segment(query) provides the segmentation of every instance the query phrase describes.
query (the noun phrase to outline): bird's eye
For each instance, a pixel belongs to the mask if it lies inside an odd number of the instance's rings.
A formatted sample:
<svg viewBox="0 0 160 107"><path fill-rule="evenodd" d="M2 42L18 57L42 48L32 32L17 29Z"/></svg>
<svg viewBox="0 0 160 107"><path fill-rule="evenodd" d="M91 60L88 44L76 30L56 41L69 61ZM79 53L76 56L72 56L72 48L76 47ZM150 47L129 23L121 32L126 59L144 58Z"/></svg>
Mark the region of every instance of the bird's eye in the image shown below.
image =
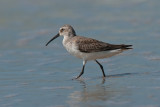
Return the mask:
<svg viewBox="0 0 160 107"><path fill-rule="evenodd" d="M64 31L63 27L61 30L60 28L60 32L63 32Z"/></svg>

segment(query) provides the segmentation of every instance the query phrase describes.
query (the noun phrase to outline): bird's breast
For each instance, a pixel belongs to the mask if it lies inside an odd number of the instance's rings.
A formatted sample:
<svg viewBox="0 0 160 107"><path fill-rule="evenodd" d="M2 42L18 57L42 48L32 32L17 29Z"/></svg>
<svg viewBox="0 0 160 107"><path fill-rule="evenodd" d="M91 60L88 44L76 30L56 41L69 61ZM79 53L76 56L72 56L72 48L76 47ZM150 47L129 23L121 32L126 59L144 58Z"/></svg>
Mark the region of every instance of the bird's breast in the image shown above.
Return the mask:
<svg viewBox="0 0 160 107"><path fill-rule="evenodd" d="M82 58L80 51L79 51L77 46L75 46L77 45L72 42L68 42L70 41L66 42L64 40L63 45L70 54L79 58Z"/></svg>

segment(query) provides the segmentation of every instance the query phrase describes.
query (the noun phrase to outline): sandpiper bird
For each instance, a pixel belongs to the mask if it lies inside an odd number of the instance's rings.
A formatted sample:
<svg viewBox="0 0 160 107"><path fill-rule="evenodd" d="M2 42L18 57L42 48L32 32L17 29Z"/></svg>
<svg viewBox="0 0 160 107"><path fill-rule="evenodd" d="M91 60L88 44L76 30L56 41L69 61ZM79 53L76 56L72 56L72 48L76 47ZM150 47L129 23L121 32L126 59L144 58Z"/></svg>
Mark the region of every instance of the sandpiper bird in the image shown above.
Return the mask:
<svg viewBox="0 0 160 107"><path fill-rule="evenodd" d="M98 59L107 58L113 56L122 52L125 50L132 49L131 46L133 45L127 45L123 44L119 45L111 44L96 40L96 39L89 38L81 36L77 36L75 31L71 25L67 25L67 24L61 27L58 34L53 37L46 45L46 46L52 41L58 37L60 36L64 36L63 41L63 45L70 54L75 56L83 60L83 65L81 73L75 78L77 79L84 73L85 63L86 65L87 61L94 60L100 67L102 71L103 75L103 77L106 77L103 67L97 60Z"/></svg>

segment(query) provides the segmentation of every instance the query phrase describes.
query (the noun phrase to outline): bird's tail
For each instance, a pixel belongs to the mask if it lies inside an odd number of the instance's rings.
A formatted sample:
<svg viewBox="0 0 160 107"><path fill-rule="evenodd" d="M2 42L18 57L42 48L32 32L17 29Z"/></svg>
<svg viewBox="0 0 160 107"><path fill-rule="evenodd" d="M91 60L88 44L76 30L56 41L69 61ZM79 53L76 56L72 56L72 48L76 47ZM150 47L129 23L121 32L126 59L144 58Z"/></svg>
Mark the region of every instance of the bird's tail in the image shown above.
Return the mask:
<svg viewBox="0 0 160 107"><path fill-rule="evenodd" d="M121 49L133 49L131 46L133 45L127 45L123 44L119 46L121 46Z"/></svg>

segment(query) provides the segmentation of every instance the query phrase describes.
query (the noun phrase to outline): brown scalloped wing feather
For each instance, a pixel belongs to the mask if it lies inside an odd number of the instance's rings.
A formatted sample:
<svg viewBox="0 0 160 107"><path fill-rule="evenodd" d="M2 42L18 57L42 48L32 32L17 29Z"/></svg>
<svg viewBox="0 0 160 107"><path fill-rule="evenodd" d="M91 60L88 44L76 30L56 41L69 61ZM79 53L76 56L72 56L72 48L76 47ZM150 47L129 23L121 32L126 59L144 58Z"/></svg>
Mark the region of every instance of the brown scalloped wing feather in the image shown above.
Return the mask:
<svg viewBox="0 0 160 107"><path fill-rule="evenodd" d="M128 49L133 49L128 47L133 46L131 45L123 45L125 44L119 45L115 45L107 43L104 43L104 42L89 38L83 37L78 36L77 40L75 41L78 46L78 49L82 52L88 53L95 52L105 51L119 49L125 49L123 50Z"/></svg>

